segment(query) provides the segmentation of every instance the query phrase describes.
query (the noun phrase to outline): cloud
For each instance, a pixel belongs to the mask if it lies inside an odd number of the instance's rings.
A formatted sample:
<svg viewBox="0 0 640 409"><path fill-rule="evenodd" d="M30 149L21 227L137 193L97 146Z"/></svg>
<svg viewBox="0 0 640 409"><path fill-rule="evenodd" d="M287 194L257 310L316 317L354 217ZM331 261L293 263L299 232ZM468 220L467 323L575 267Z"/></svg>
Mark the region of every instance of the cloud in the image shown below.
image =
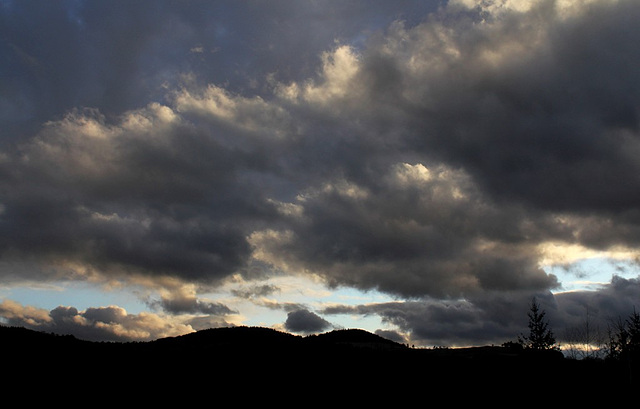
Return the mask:
<svg viewBox="0 0 640 409"><path fill-rule="evenodd" d="M235 308L197 297L202 292L240 277L247 281L280 275L307 276L331 287L378 291L402 300L371 311L396 327L433 342L498 339L517 328L516 317L500 317L498 313L525 306L530 297L562 289L560 279L543 268L593 255L636 257L638 242L638 112L640 89L636 76L639 8L634 1L462 1L440 2L351 2L347 4L247 3L227 7L209 3L73 3L42 3L43 9L11 3L3 8L0 50L5 57L0 107L11 107L0 119L7 129L0 146L0 275L5 283L27 280L142 281L167 290L154 305L168 312L207 314L218 324ZM325 328L323 319L306 310L290 313L287 326ZM558 306L573 305L588 294L558 295ZM59 310L60 315L88 319L85 313ZM243 298L275 290L268 284ZM596 293L607 299L614 295L607 286Z"/></svg>
<svg viewBox="0 0 640 409"><path fill-rule="evenodd" d="M160 308L167 313L175 315L182 314L206 315L218 317L223 317L226 315L237 313L224 304L216 302L204 301L197 298L196 291L183 287L179 289L171 291L166 291L161 300L148 302L152 308Z"/></svg>
<svg viewBox="0 0 640 409"><path fill-rule="evenodd" d="M552 330L561 344L574 341L568 337L574 329L585 329L585 323L589 322L594 338L597 334L604 339L607 329L612 327L620 319L626 319L635 308L639 293L638 279L630 279L614 276L609 284L602 284L598 291L577 291L552 294L548 292L487 292L479 296L463 300L440 300L435 298L412 301L387 302L355 305L335 305L321 309L319 313L328 317L350 314L361 316L379 316L383 322L397 329L409 342L423 346L437 346L500 345L506 341L517 341L517 335L527 332L528 314L533 296L540 304Z"/></svg>
<svg viewBox="0 0 640 409"><path fill-rule="evenodd" d="M289 331L300 333L314 333L323 332L333 327L331 324L316 314L307 310L300 309L288 313L284 326Z"/></svg>
<svg viewBox="0 0 640 409"><path fill-rule="evenodd" d="M323 62L323 81L310 92L291 92L304 87L288 85L286 95L299 95L310 106L327 106L325 98L333 98L322 135L305 135L335 148L333 156L322 156L334 171L316 187L309 187L301 203L305 221L281 233L268 246L283 245L287 265L300 252L309 252L295 268L312 267L340 284L374 286L389 290L387 279L423 294L449 287L465 292L478 286L493 290L492 285L553 289L554 280L535 268L539 257L536 246L554 240L603 250L618 245L635 246L637 226L632 220L637 201L633 175L637 173L634 153L637 149L636 83L625 62L614 59L610 55L634 55L630 39L635 32L628 17L638 10L629 2L593 3L587 12L570 14L541 2L478 22L474 19L432 20L414 27L393 24L384 36L372 40L358 59L341 47ZM422 197L377 182L388 178L400 149L404 156L416 155L421 161L404 163L417 169L439 167L465 176L467 180L458 197L435 197L434 184L427 183ZM402 221L429 229L430 236L408 234L393 224ZM392 254L395 242L399 251L423 255L418 272L399 254ZM441 258L428 254L430 247L444 257L443 273L429 274L437 268ZM331 121L340 122L340 129L332 133ZM316 241L313 245L302 244L301 237ZM331 93L334 84L345 93ZM611 41L613 50L599 45ZM398 235L390 235L391 226L396 227ZM383 267L386 260L392 273ZM340 82L349 77L347 87Z"/></svg>
<svg viewBox="0 0 640 409"><path fill-rule="evenodd" d="M241 152L190 126L170 107L152 103L148 107L126 113L113 124L95 111L74 112L60 121L50 122L37 137L21 146L18 154L2 163L3 187L7 193L3 199L3 249L17 259L31 253L62 270L77 264L103 273L124 274L186 275L196 279L203 276L223 278L245 264L249 249L244 239L250 219L268 219L274 211L264 200L259 189L251 189L251 172L258 172L265 161L259 158L249 159L257 153Z"/></svg>
<svg viewBox="0 0 640 409"><path fill-rule="evenodd" d="M501 299L501 297L492 297L490 303L484 304L477 302L463 300L441 301L436 299L417 301L395 302L325 308L321 312L326 315L345 314L370 315L379 316L384 323L398 329L398 334L414 345L427 346L446 346L450 347L465 346L472 344L480 345L499 344L514 339L526 325L527 302L532 299ZM509 306L506 311L503 306Z"/></svg>
<svg viewBox="0 0 640 409"><path fill-rule="evenodd" d="M273 285L269 284L264 284L262 285L256 285L249 288L243 288L235 290L231 290L233 294L241 298L249 299L257 297L264 297L278 292L279 288Z"/></svg>
<svg viewBox="0 0 640 409"><path fill-rule="evenodd" d="M537 253L526 238L535 235L543 237L546 233L529 224L527 213L518 207L500 207L486 200L464 173L441 167L431 171L421 164L405 164L397 165L371 183L371 187L364 187L342 180L306 192L299 200L302 216L291 217L290 230L255 233L250 241L254 246L254 256L288 271L306 271L325 277L331 284L353 286L366 290L375 289L405 297L435 296L442 297L468 296L480 291L528 289L533 292L557 286L556 278L548 275L539 268Z"/></svg>
<svg viewBox="0 0 640 409"><path fill-rule="evenodd" d="M10 300L4 300L0 305L0 313L6 325L21 326L35 330L63 334L71 334L81 339L92 341L147 341L164 337L181 335L193 331L191 327L182 323L155 314L144 312L136 315L127 313L123 308L115 306L92 308L80 311L73 307L60 306L50 311L22 305Z"/></svg>
<svg viewBox="0 0 640 409"><path fill-rule="evenodd" d="M434 59L420 49L407 53L429 68L427 80L418 89L431 98L421 100L425 115L423 136L426 149L438 149L450 164L464 166L491 195L503 200L520 201L544 210L564 212L624 212L636 204L633 181L619 182L620 178L634 172L637 162L633 159L637 130L637 83L628 70L628 63L611 56L619 55L633 56L631 39L637 35L629 17L638 11L632 2L593 2L583 13L565 18L548 3L537 3L525 12L516 13L479 24L459 27L443 41L452 55L436 72L428 63ZM400 30L398 35L416 35L425 29ZM414 41L407 44L417 46L423 42ZM439 33L448 28L440 26Z"/></svg>
<svg viewBox="0 0 640 409"><path fill-rule="evenodd" d="M640 287L638 278L626 279L619 276L613 276L610 283L603 285L599 291L581 292L567 292L555 296L557 306L549 310L549 315L558 323L560 328L566 329L577 328L584 328L585 322L589 319L594 328L598 328L603 331L611 326L620 319L626 319L636 309Z"/></svg>

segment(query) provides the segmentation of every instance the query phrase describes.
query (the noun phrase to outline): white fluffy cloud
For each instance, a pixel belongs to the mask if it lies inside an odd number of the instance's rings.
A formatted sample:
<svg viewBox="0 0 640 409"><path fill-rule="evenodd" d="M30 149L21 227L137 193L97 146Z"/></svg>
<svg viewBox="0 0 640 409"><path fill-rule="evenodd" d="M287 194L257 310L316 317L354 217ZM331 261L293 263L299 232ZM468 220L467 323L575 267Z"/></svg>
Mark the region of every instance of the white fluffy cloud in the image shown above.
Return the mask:
<svg viewBox="0 0 640 409"><path fill-rule="evenodd" d="M83 311L79 311L72 307L58 307L50 311L23 305L10 300L4 300L0 305L0 313L8 325L22 326L40 331L53 331L57 333L72 334L80 338L94 341L115 340L138 341L147 341L164 337L175 336L194 331L192 327L170 317L163 317L156 314L144 312L135 315L129 314L122 308L115 306L92 308Z"/></svg>

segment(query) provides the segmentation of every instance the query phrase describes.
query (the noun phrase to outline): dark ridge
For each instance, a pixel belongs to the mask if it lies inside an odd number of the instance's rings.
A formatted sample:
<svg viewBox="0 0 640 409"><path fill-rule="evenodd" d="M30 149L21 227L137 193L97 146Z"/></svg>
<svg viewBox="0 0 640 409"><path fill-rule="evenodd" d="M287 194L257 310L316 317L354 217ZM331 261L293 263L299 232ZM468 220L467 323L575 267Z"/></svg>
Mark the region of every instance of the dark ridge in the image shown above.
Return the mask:
<svg viewBox="0 0 640 409"><path fill-rule="evenodd" d="M40 349L43 348L56 348L77 347L83 345L88 345L90 341L83 341L78 339L72 335L63 335L32 330L23 327L7 326L0 325L0 345L4 348L13 348L20 349L36 347Z"/></svg>
<svg viewBox="0 0 640 409"><path fill-rule="evenodd" d="M210 347L214 346L219 347L253 347L281 345L288 345L296 341L299 337L291 334L278 331L274 329L259 327L228 327L207 329L175 337L169 337L151 341L150 344L158 346L178 346L183 345L191 347Z"/></svg>
<svg viewBox="0 0 640 409"><path fill-rule="evenodd" d="M0 338L3 347L21 348L36 347L40 350L53 347L68 348L82 347L109 348L113 349L130 346L139 350L146 348L153 350L164 348L183 348L187 349L212 348L229 348L258 349L269 347L321 349L330 346L354 346L387 349L405 349L405 346L366 331L357 329L338 330L316 335L311 335L304 337L264 327L248 327L244 326L236 327L212 328L173 337L168 337L146 342L96 342L80 340L72 335L61 335L32 330L21 327L9 327L0 325Z"/></svg>
<svg viewBox="0 0 640 409"><path fill-rule="evenodd" d="M315 335L310 335L304 338L305 344L313 346L327 345L338 346L345 346L386 350L397 349L405 349L407 346L400 344L364 330L358 329L342 329Z"/></svg>
<svg viewBox="0 0 640 409"><path fill-rule="evenodd" d="M274 388L285 385L289 388L307 388L328 383L351 388L356 384L380 393L388 393L395 388L420 392L426 386L468 385L513 388L557 380L565 387L597 384L602 388L629 384L628 373L606 363L570 360L553 351L534 352L510 347L494 347L418 349L399 344L363 330L337 330L317 335L300 336L260 327L236 327L207 329L184 335L145 342L97 342L83 341L69 335L58 335L14 327L0 326L0 346L6 359L3 370L14 375L11 379L31 379L43 382L61 382L72 379L109 381L116 374L119 383L137 384L144 380L172 387L232 387L247 383L255 387Z"/></svg>
<svg viewBox="0 0 640 409"><path fill-rule="evenodd" d="M357 329L336 330L329 332L315 335L299 336L264 327L248 327L243 326L239 327L212 328L174 337L168 337L149 342L149 345L156 347L189 348L223 348L227 350L242 348L245 352L249 349L260 350L267 348L272 350L279 349L299 350L304 349L313 349L318 350L330 348L333 352L338 348L354 348L352 347L379 349L403 349L405 346L366 331Z"/></svg>

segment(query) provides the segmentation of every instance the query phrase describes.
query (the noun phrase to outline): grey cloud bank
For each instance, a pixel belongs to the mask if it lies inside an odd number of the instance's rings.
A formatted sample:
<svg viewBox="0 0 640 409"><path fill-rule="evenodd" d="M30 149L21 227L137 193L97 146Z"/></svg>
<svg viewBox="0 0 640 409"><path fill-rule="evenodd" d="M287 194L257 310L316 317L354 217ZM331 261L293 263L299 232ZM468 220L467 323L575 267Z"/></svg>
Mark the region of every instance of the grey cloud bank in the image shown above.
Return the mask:
<svg viewBox="0 0 640 409"><path fill-rule="evenodd" d="M200 313L221 324L234 308L197 299L185 286L215 288L231 280L266 280L273 275L314 276L331 288L347 287L388 294L398 302L290 311L285 327L301 331L326 329L335 314L377 315L386 323L426 344L463 344L501 342L521 332L532 295L540 298L558 328L578 325L586 306L604 320L629 313L640 295L637 279L617 277L596 292L558 293L563 283L542 268L550 247L603 252L624 251L633 260L638 250L639 82L637 76L640 8L635 1L550 1L438 2L361 2L314 4L295 2L191 3L169 2L3 2L0 49L3 56L0 101L2 127L0 161L0 276L6 285L26 280L139 281L171 293L155 304L168 313ZM41 323L126 321L131 333L140 316L54 310ZM9 322L29 322L26 310L5 299L1 315ZM149 337L182 329L191 324L157 323Z"/></svg>

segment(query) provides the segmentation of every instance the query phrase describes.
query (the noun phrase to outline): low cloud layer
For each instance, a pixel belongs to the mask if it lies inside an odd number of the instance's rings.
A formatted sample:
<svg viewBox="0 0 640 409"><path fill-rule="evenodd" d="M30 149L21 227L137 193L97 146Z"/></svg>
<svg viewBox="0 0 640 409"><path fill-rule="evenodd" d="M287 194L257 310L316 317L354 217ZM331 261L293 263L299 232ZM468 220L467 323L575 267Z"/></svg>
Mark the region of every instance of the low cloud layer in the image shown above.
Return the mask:
<svg viewBox="0 0 640 409"><path fill-rule="evenodd" d="M447 2L375 2L321 5L280 2L231 4L142 2L90 3L3 3L0 51L5 57L0 103L5 131L0 137L0 279L7 285L24 281L75 280L142 282L172 294L151 305L168 313L208 315L225 324L223 316L239 312L226 304L201 300L184 286L212 289L235 280L249 282L285 275L310 277L332 287L382 292L399 302L290 311L284 326L295 332L330 328L331 314L375 315L394 328L431 344L495 342L518 334L532 296L540 296L559 326L571 325L580 306L593 305L604 319L632 311L637 281L617 278L594 293L555 294L564 284L543 266L566 261L567 254L624 254L634 264L640 242L638 210L640 83L637 78L640 6L628 0L490 2L457 1ZM73 311L67 309L48 312L47 325L70 321L119 322L129 319L121 310L112 321L95 318L103 310ZM13 301L5 300L2 316L10 323L20 315ZM131 329L144 320L132 318Z"/></svg>
<svg viewBox="0 0 640 409"><path fill-rule="evenodd" d="M7 325L27 327L41 331L52 332L62 334L71 334L81 339L93 341L145 341L165 337L175 336L194 331L191 326L177 321L173 322L168 318L151 313L129 314L123 309L116 306L89 308L84 311L79 311L73 307L65 307L61 306L49 311L22 305L10 300L4 300L0 305L0 313L5 320Z"/></svg>

